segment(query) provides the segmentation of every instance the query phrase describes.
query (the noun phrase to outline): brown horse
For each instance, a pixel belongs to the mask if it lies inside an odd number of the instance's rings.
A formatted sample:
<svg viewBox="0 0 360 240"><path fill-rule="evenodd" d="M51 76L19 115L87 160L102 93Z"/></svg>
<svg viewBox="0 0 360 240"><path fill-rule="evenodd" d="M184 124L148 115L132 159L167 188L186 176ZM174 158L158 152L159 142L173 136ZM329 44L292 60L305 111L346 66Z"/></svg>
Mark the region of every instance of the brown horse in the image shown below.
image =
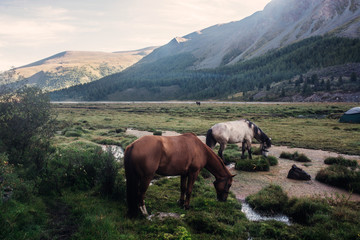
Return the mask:
<svg viewBox="0 0 360 240"><path fill-rule="evenodd" d="M228 196L230 185L231 187L233 177L220 158L194 134L189 133L178 136L165 137L163 136L145 136L137 140L126 148L124 160L126 177L128 213L132 217L138 214L140 210L143 215L148 215L144 201L145 193L151 181L156 173L161 175L170 176L181 175L181 192L179 204L189 210L190 195L191 196L193 185L201 169L205 167L208 171L214 175L217 180L213 183L216 189L218 201L226 201Z"/></svg>

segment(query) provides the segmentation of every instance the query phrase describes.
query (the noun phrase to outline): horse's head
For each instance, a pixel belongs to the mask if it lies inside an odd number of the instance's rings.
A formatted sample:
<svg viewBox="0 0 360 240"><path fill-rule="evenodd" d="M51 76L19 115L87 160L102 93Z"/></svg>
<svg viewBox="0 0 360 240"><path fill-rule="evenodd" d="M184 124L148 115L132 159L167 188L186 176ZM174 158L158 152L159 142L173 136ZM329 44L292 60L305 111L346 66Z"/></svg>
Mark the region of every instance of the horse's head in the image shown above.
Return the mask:
<svg viewBox="0 0 360 240"><path fill-rule="evenodd" d="M270 148L272 144L271 142L271 138L269 138L267 137L261 144L261 152L263 156L267 157L268 153L268 149Z"/></svg>
<svg viewBox="0 0 360 240"><path fill-rule="evenodd" d="M229 190L232 184L233 178L236 175L232 175L232 176L224 178L218 179L215 181L213 183L215 187L217 194L217 199L220 201L226 201L229 193Z"/></svg>

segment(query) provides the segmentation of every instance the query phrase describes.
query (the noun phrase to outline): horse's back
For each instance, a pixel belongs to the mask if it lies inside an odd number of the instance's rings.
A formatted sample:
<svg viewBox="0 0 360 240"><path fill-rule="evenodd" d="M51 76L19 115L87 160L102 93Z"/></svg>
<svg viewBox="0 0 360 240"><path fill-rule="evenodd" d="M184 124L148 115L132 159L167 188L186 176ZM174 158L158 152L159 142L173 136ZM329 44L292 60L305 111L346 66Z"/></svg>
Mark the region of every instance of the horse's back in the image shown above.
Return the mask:
<svg viewBox="0 0 360 240"><path fill-rule="evenodd" d="M239 120L235 121L231 121L220 123L215 124L212 128L213 135L215 139L219 142L223 141L229 143L234 143L241 142L245 139L249 139L251 140L253 136L253 132L246 120Z"/></svg>
<svg viewBox="0 0 360 240"><path fill-rule="evenodd" d="M138 166L137 171L146 174L152 172L156 172L163 175L180 175L186 172L193 163L195 157L198 153L198 138L193 134L182 134L184 135L166 137L164 136L145 136L137 140L131 145L132 149L131 159Z"/></svg>

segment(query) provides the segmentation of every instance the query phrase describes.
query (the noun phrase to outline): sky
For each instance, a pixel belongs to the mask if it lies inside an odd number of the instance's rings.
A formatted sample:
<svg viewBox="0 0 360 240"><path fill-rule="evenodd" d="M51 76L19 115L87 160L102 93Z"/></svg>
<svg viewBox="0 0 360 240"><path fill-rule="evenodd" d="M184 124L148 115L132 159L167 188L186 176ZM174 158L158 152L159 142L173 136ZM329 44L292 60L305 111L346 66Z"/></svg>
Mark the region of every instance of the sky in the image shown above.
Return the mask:
<svg viewBox="0 0 360 240"><path fill-rule="evenodd" d="M19 67L45 58L63 51L102 51L107 52L135 50L151 46L162 46L175 37L180 37L199 30L218 24L241 20L257 11L261 11L270 0L145 0L0 0L0 72L15 67Z"/></svg>

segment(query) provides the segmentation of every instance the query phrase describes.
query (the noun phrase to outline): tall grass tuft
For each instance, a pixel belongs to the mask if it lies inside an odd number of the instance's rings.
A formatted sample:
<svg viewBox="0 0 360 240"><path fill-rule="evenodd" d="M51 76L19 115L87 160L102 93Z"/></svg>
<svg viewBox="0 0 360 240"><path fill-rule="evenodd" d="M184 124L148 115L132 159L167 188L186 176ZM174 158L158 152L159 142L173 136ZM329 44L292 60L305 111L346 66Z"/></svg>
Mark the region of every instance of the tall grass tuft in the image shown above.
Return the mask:
<svg viewBox="0 0 360 240"><path fill-rule="evenodd" d="M280 158L282 158L296 161L301 162L311 162L311 161L306 155L302 154L299 154L297 151L293 153L294 154L287 152L283 152L280 154Z"/></svg>
<svg viewBox="0 0 360 240"><path fill-rule="evenodd" d="M281 187L277 185L272 184L262 189L258 192L256 194L250 195L246 198L246 200L249 204L252 207L256 210L269 212L274 213L279 213L283 212L288 200L288 198L287 194L283 191Z"/></svg>
<svg viewBox="0 0 360 240"><path fill-rule="evenodd" d="M324 160L324 163L330 165L336 164L338 165L342 165L342 166L355 168L359 166L357 161L356 160L352 160L346 159L341 156L337 156L339 157L329 157Z"/></svg>
<svg viewBox="0 0 360 240"><path fill-rule="evenodd" d="M316 176L316 180L317 180L324 183L342 188L356 193L360 193L360 171L353 170L341 165L332 165L328 167L319 171Z"/></svg>

